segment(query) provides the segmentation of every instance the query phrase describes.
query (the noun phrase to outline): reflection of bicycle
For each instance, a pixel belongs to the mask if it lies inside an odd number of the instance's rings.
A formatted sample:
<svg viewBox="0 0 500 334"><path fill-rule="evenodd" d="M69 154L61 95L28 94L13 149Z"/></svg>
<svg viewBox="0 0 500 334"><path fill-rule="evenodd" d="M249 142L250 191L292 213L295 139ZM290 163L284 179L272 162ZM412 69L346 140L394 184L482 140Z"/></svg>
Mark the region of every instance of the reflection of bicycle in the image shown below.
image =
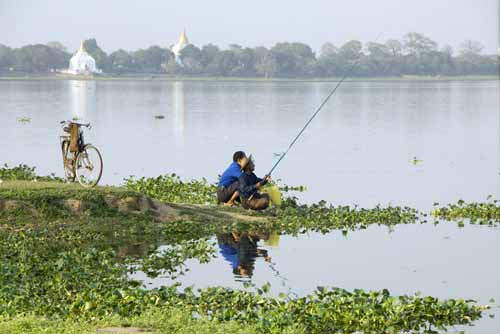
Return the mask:
<svg viewBox="0 0 500 334"><path fill-rule="evenodd" d="M75 178L83 187L93 187L98 183L102 175L103 164L100 152L91 144L84 143L82 126L91 128L90 123L85 124L72 121L63 121L59 123L63 126L63 131L69 134L60 136L61 147L66 180L70 182L75 182Z"/></svg>

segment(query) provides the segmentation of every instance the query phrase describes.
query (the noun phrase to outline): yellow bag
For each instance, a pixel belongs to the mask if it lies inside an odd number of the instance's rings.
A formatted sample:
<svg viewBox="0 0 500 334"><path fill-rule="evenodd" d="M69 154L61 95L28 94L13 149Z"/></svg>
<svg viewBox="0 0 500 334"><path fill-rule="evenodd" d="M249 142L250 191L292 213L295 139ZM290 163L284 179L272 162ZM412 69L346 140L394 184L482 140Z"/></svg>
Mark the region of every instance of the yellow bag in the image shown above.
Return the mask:
<svg viewBox="0 0 500 334"><path fill-rule="evenodd" d="M282 202L282 196L280 191L277 185L268 183L268 184L263 187L261 191L268 194L270 198L272 204L276 206L281 206Z"/></svg>
<svg viewBox="0 0 500 334"><path fill-rule="evenodd" d="M267 246L276 247L279 245L280 238L280 234L274 232L272 233L271 233L268 240L265 240L264 244Z"/></svg>

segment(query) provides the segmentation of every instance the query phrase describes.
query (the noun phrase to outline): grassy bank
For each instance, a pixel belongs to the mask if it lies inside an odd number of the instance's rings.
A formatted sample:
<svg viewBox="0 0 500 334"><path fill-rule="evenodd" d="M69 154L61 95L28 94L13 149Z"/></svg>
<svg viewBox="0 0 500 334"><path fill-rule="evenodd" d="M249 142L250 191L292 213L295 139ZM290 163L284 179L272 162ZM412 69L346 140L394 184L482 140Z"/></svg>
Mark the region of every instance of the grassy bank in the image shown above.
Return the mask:
<svg viewBox="0 0 500 334"><path fill-rule="evenodd" d="M267 232L294 234L315 230L326 233L337 230L363 229L372 224L392 226L397 224L423 222L422 214L410 208L380 207L369 209L330 206L323 202L310 206L301 205L289 197L281 208L275 208L263 213L252 213L239 209L229 209L214 205L213 186L203 181L184 181L173 175L149 179L128 179L123 187L100 187L89 189L63 183L52 177L38 178L30 168L22 166L16 169L0 168L0 252L0 333L96 333L129 328L129 332L229 333L423 333L431 329L445 329L451 326L472 324L482 316L485 308L472 301L457 299L440 300L431 296L394 296L388 291L348 291L337 288L319 288L310 295L298 297L286 295L271 297L268 286L236 290L216 287L199 290L180 290L176 284L148 290L140 282L130 279L129 273L141 271L151 278L161 275L173 279L184 273L186 260L210 261L217 251L212 236L237 230L242 233Z"/></svg>
<svg viewBox="0 0 500 334"><path fill-rule="evenodd" d="M147 75L93 76L95 77L83 76L28 75L26 76L0 76L0 81L26 81L49 80L82 80L105 81L199 81L243 82L337 82L341 80L341 77L319 78L273 78L251 77L233 77L177 76L155 75ZM398 82L427 81L439 82L442 81L496 81L500 80L500 76L488 75L460 76L416 76L393 77L366 77L348 78L344 81L351 82Z"/></svg>

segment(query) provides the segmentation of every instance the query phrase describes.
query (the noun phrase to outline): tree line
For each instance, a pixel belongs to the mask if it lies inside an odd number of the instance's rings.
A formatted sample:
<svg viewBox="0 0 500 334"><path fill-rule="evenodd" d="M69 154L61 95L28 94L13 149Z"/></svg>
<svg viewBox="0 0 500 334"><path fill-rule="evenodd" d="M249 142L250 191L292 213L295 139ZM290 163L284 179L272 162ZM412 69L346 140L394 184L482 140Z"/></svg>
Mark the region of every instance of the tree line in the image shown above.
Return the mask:
<svg viewBox="0 0 500 334"><path fill-rule="evenodd" d="M477 41L465 41L456 53L450 46L439 47L437 42L422 34L413 32L405 35L401 40L391 39L383 43L369 42L364 45L359 41L351 40L340 46L327 42L322 46L317 54L307 44L283 42L275 44L272 48L260 47L249 48L232 43L226 50L210 43L201 47L190 44L181 51L180 62L169 49L156 46L134 51L118 50L108 54L99 47L95 39L85 40L84 45L86 49L94 58L98 67L105 73L116 75L135 74L156 74L206 76L287 78L338 77L345 74L355 61L359 62L351 76L366 77L400 76L407 75L445 76L462 75L499 75L499 60L497 55L482 55L484 47ZM20 48L13 48L0 44L0 74L17 73L42 73L66 68L72 55L60 42L50 42L46 44L27 45Z"/></svg>

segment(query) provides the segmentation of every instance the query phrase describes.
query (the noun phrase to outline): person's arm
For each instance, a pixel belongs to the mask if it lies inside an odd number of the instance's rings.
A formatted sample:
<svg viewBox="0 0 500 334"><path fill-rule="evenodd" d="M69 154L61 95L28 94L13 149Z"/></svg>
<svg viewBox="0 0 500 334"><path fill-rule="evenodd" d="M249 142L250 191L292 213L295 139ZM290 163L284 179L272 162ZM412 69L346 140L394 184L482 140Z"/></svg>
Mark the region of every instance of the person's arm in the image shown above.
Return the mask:
<svg viewBox="0 0 500 334"><path fill-rule="evenodd" d="M269 179L270 179L270 176L266 175L263 179L261 179L257 177L256 189L260 189L261 187L266 185L267 184Z"/></svg>

